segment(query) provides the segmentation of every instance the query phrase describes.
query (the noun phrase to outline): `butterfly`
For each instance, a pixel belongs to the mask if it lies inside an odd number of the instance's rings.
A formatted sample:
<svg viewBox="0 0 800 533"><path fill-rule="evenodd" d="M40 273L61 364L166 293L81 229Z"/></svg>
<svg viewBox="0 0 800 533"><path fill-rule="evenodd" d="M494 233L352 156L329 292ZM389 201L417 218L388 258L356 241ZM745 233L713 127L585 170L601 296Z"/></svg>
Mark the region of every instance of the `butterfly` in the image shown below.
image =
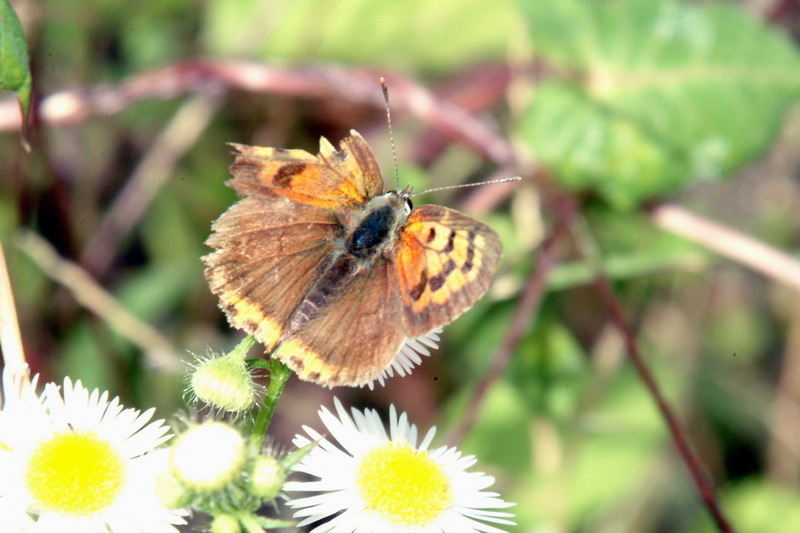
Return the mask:
<svg viewBox="0 0 800 533"><path fill-rule="evenodd" d="M204 257L205 275L231 325L253 336L304 380L330 386L369 384L383 374L407 340L422 337L457 318L487 292L502 254L500 238L488 225L454 210L429 204L412 210L409 190L384 192L383 176L371 148L359 133L353 130L340 144L339 151L323 136L318 156L302 150L230 144L238 153L229 170L234 178L227 183L242 197L212 224L212 234L205 243L215 250Z"/></svg>

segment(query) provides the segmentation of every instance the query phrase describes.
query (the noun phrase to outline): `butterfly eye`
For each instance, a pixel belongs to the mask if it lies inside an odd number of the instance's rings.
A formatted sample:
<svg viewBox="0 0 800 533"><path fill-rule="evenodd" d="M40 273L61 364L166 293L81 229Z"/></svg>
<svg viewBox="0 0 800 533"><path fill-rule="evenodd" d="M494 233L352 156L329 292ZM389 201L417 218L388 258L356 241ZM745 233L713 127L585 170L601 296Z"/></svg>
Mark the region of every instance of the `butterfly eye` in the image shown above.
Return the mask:
<svg viewBox="0 0 800 533"><path fill-rule="evenodd" d="M409 213L411 212L413 208L413 204L410 198L406 197L405 200L405 206L408 214Z"/></svg>

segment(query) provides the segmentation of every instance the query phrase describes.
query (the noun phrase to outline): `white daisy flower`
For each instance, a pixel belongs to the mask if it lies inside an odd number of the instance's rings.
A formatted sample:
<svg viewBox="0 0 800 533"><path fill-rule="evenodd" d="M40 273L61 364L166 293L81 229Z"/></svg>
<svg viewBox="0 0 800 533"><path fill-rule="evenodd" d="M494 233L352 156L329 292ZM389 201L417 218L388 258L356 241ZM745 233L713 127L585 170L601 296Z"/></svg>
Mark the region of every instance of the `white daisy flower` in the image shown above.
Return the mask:
<svg viewBox="0 0 800 533"><path fill-rule="evenodd" d="M117 397L109 401L107 392L89 391L78 382L74 384L68 378L64 380L63 395L56 384L48 384L39 399L39 410L29 419L14 425L0 424L3 445L0 455L0 509L25 513L36 522L20 531L50 532L175 533L174 524L184 523L179 512L166 509L154 495L156 476L166 468L166 451L154 449L170 438L167 427L162 420L150 422L155 410L143 412L123 408Z"/></svg>
<svg viewBox="0 0 800 533"><path fill-rule="evenodd" d="M14 458L13 449L24 433L39 427L47 427L48 419L46 410L42 403L42 398L35 393L39 375L29 380L26 373L12 371L6 366L3 371L2 404L0 411L0 472L8 472L7 461ZM3 497L3 492L0 488L0 515L3 525L11 531L26 531L33 527L34 523L31 517L27 514L25 506L15 505L14 499ZM0 486L7 482L7 475L3 474L0 478Z"/></svg>
<svg viewBox="0 0 800 533"><path fill-rule="evenodd" d="M351 418L337 399L335 405L338 417L323 407L319 414L331 437L338 442L338 446L311 428L303 427L308 436L297 435L293 443L299 448L313 442L318 444L294 469L319 479L312 481L286 483L286 492L310 492L316 494L289 499L288 505L296 509L294 518L303 518L298 527L323 520L328 520L314 529L312 533L363 533L379 531L389 533L498 533L503 531L486 523L513 525L512 514L496 510L515 505L501 500L496 493L484 491L494 482L494 478L479 472L466 472L477 462L473 456L463 456L454 448L428 449L436 428L431 429L417 446L417 427L409 422L405 413L398 417L393 405L390 409L389 436L375 410L360 411L353 409Z"/></svg>

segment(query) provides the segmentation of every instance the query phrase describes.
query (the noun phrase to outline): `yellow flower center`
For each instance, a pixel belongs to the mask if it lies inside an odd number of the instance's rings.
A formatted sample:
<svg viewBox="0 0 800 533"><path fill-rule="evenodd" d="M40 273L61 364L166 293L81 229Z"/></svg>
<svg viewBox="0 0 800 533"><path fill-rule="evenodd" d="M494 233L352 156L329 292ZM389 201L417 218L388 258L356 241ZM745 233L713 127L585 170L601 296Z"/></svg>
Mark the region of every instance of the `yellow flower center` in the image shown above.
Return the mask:
<svg viewBox="0 0 800 533"><path fill-rule="evenodd" d="M26 472L26 481L29 491L43 509L73 516L88 516L109 506L119 494L125 483L125 461L116 448L94 432L66 431L40 443L30 456Z"/></svg>
<svg viewBox="0 0 800 533"><path fill-rule="evenodd" d="M443 471L441 466L432 460L426 451L418 452L408 444L390 442L375 447L362 458L357 474L356 482L360 493L368 508L395 524L407 526L425 526L435 521L452 503L451 487L447 474Z"/></svg>

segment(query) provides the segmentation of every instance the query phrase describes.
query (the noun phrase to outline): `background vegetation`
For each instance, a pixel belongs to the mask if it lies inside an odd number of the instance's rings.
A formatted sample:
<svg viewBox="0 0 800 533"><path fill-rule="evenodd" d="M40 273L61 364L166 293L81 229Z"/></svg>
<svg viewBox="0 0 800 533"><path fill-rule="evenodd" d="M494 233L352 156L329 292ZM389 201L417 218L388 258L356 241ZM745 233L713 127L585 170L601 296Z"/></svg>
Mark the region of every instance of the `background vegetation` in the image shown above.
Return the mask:
<svg viewBox="0 0 800 533"><path fill-rule="evenodd" d="M317 150L320 134L335 142L357 128L373 145L387 177L392 176L392 159L378 77L389 79L401 185L423 188L507 175L522 175L521 183L429 195L427 200L462 209L492 223L505 241L506 257L489 296L445 331L444 345L413 374L375 390L329 390L292 380L282 400L271 433L278 446L288 446L292 435L334 394L353 405L398 406L423 428L434 424L494 475L505 499L518 502L518 532L665 532L725 530L706 508L630 351L640 351L716 492L722 511L738 532L800 532L800 269L795 251L800 244L800 118L792 107L800 89L797 37L800 6L790 1L691 3L672 0L472 0L369 2L357 0L12 1L24 28L33 78L30 154L21 148L19 108L11 92L0 99L0 237L8 258L26 352L33 369L51 380L66 374L120 395L127 404L158 407L163 417L182 407L181 361L191 352L230 349L241 336L227 327L203 278L201 261L210 223L236 199L225 186L232 142ZM25 91L26 77L3 25L0 47L3 87Z"/></svg>

